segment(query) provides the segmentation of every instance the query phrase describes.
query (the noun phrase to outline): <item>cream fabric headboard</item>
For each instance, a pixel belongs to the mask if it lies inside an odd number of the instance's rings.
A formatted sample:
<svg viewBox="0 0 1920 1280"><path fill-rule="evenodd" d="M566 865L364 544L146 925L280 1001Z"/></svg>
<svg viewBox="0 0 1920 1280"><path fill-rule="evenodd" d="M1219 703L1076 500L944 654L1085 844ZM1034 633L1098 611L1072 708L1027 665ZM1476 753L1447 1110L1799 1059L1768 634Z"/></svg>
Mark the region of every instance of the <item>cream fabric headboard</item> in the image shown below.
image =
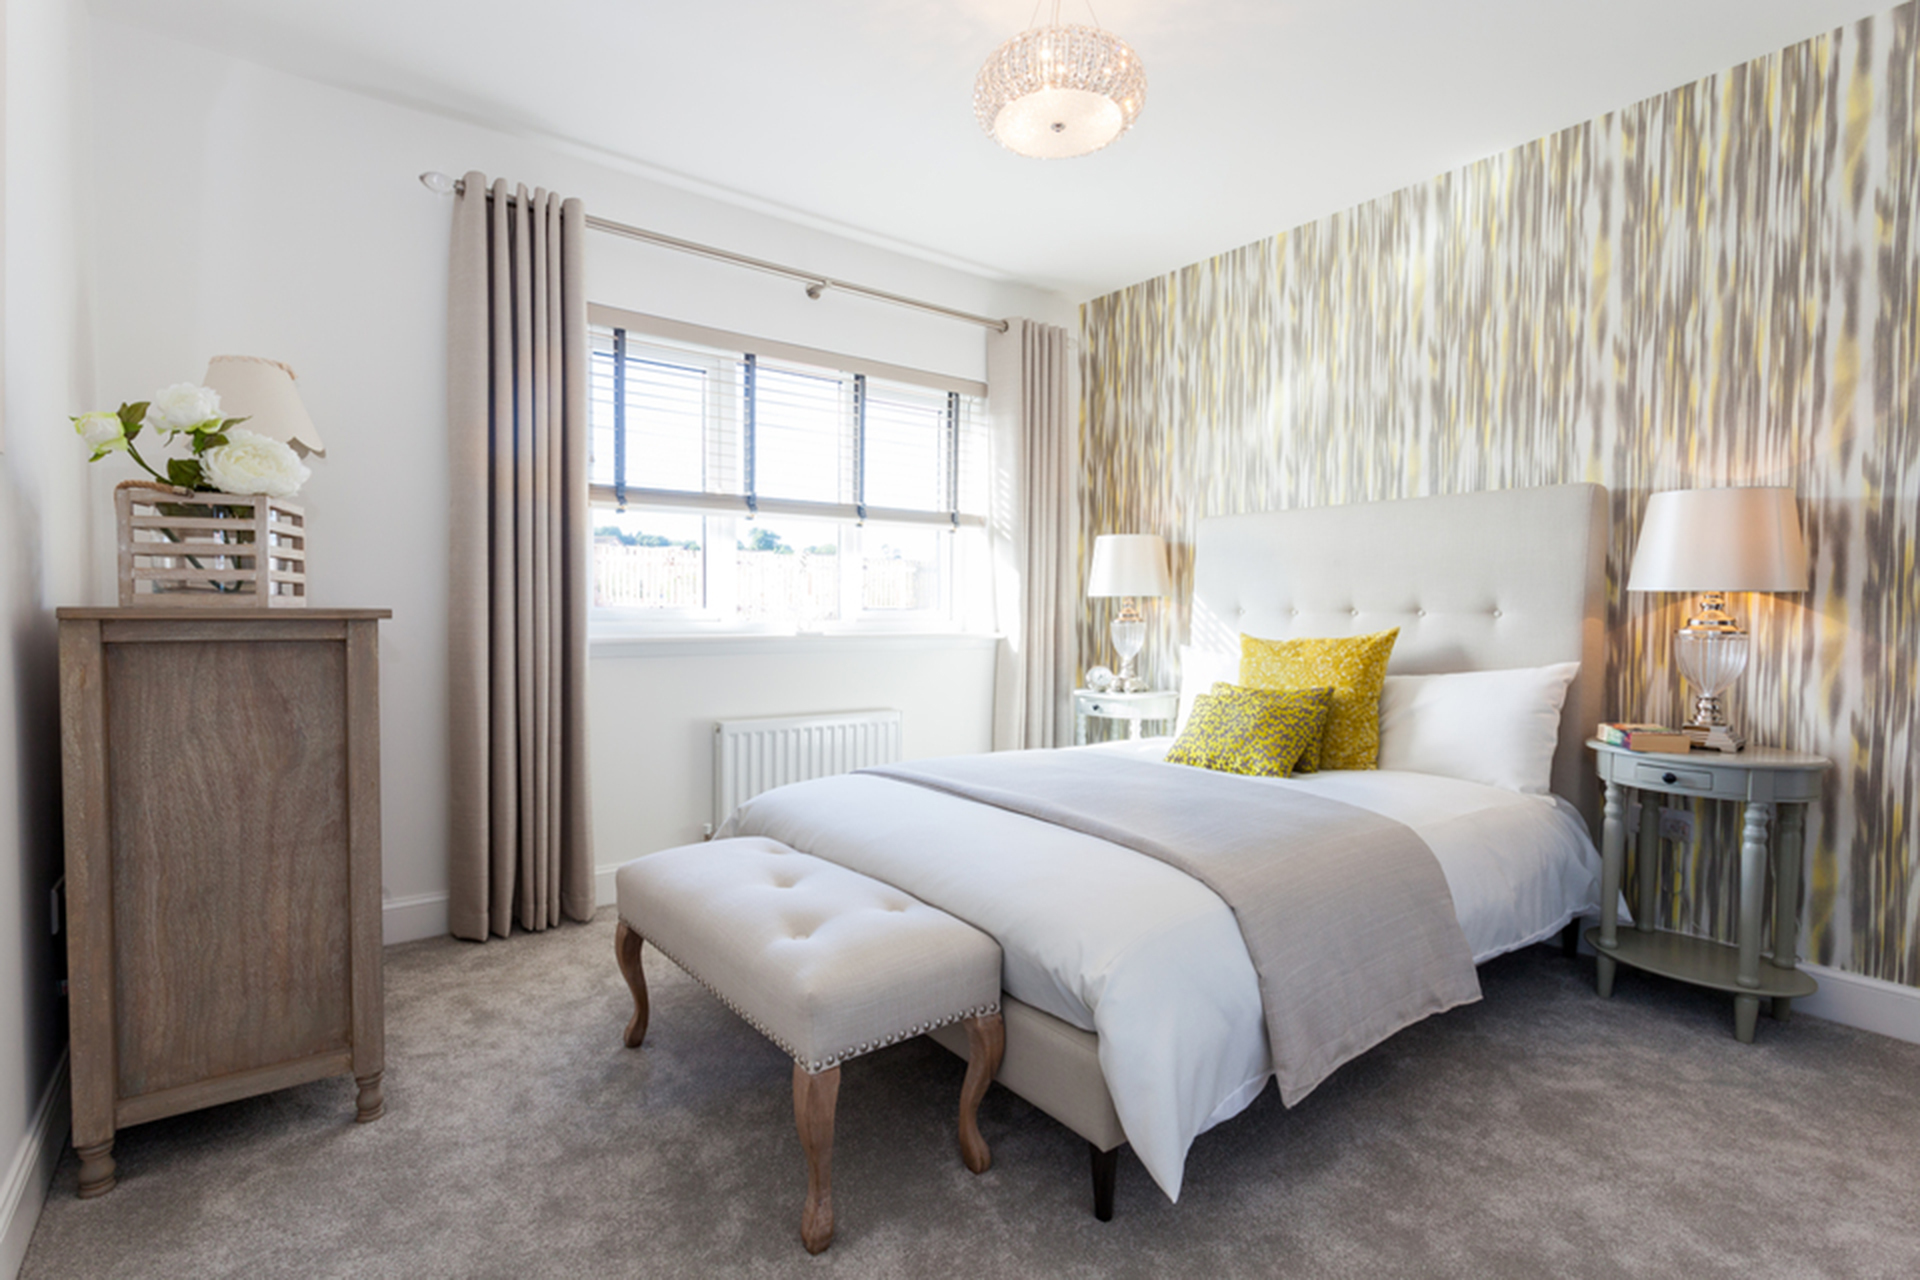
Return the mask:
<svg viewBox="0 0 1920 1280"><path fill-rule="evenodd" d="M1594 770L1582 745L1604 713L1606 596L1605 567L1609 519L1606 489L1580 483L1203 519L1196 535L1191 642L1205 649L1237 651L1239 633L1278 639L1365 633L1400 627L1388 671L1409 674L1525 667L1577 660L1582 664L1569 690L1552 775L1553 790L1573 802L1597 830L1599 809Z"/></svg>

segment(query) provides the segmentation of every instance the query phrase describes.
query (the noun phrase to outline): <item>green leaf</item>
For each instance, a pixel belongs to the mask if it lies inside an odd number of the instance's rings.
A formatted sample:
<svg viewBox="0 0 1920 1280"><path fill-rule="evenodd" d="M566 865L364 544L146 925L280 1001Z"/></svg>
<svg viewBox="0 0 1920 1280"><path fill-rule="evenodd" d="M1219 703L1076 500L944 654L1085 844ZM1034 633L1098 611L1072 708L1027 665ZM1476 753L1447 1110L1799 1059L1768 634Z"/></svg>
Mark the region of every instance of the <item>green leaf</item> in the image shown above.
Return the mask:
<svg viewBox="0 0 1920 1280"><path fill-rule="evenodd" d="M223 433L230 428L250 420L248 416L242 416L224 419L220 422L217 430Z"/></svg>
<svg viewBox="0 0 1920 1280"><path fill-rule="evenodd" d="M203 482L203 474L199 461L189 459L170 459L167 465L168 479L177 486L192 489L198 488Z"/></svg>
<svg viewBox="0 0 1920 1280"><path fill-rule="evenodd" d="M126 437L131 438L137 433L150 406L150 401L123 403L118 410L118 415L125 428Z"/></svg>
<svg viewBox="0 0 1920 1280"><path fill-rule="evenodd" d="M213 432L195 436L193 450L196 455L203 454L206 450L224 445L230 442L224 433L218 432Z"/></svg>

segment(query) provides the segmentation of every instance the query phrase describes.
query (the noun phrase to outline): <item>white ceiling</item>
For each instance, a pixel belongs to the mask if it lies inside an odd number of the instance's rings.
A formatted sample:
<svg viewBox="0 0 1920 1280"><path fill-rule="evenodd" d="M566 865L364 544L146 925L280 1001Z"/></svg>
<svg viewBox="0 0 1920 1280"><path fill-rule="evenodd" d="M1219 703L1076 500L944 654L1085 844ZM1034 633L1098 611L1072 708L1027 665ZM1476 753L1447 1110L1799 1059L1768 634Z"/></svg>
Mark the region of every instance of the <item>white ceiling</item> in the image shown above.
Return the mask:
<svg viewBox="0 0 1920 1280"><path fill-rule="evenodd" d="M1888 7L1884 0L1099 0L1098 20L1133 44L1148 70L1149 96L1136 128L1106 150L1078 160L1032 161L1000 149L971 117L971 80L987 54L1033 16L1030 0L109 0L92 0L93 12L330 83L604 151L661 179L1083 299L1138 281L1358 203ZM1086 21L1086 0L1063 0L1062 21Z"/></svg>

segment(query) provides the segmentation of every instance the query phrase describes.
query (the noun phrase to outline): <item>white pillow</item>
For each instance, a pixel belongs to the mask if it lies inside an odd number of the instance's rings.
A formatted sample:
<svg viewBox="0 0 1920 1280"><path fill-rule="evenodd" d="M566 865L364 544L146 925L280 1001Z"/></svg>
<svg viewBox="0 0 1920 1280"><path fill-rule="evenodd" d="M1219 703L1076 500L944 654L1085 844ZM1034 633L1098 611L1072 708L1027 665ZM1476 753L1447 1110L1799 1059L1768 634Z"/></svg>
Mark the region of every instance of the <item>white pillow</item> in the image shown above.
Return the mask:
<svg viewBox="0 0 1920 1280"><path fill-rule="evenodd" d="M1381 701L1379 767L1455 777L1533 795L1548 795L1566 690L1580 663L1570 662L1540 667L1386 678Z"/></svg>
<svg viewBox="0 0 1920 1280"><path fill-rule="evenodd" d="M1240 677L1240 653L1223 653L1205 650L1189 645L1181 645L1179 651L1180 671L1178 712L1174 731L1176 735L1184 731L1196 698L1207 693L1217 681L1238 685Z"/></svg>

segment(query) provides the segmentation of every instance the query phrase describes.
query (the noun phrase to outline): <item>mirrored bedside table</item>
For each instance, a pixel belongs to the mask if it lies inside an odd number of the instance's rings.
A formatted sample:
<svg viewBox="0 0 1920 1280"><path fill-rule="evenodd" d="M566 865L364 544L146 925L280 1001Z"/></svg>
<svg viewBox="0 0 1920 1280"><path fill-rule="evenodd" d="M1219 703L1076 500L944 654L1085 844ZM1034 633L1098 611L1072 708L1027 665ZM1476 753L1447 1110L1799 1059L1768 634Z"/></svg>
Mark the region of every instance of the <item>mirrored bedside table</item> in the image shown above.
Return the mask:
<svg viewBox="0 0 1920 1280"><path fill-rule="evenodd" d="M1176 691L1152 691L1132 693L1101 693L1086 689L1074 691L1075 745L1087 745L1090 719L1118 720L1128 722L1128 739L1140 739L1143 721L1162 722L1168 732L1177 716L1179 697Z"/></svg>

